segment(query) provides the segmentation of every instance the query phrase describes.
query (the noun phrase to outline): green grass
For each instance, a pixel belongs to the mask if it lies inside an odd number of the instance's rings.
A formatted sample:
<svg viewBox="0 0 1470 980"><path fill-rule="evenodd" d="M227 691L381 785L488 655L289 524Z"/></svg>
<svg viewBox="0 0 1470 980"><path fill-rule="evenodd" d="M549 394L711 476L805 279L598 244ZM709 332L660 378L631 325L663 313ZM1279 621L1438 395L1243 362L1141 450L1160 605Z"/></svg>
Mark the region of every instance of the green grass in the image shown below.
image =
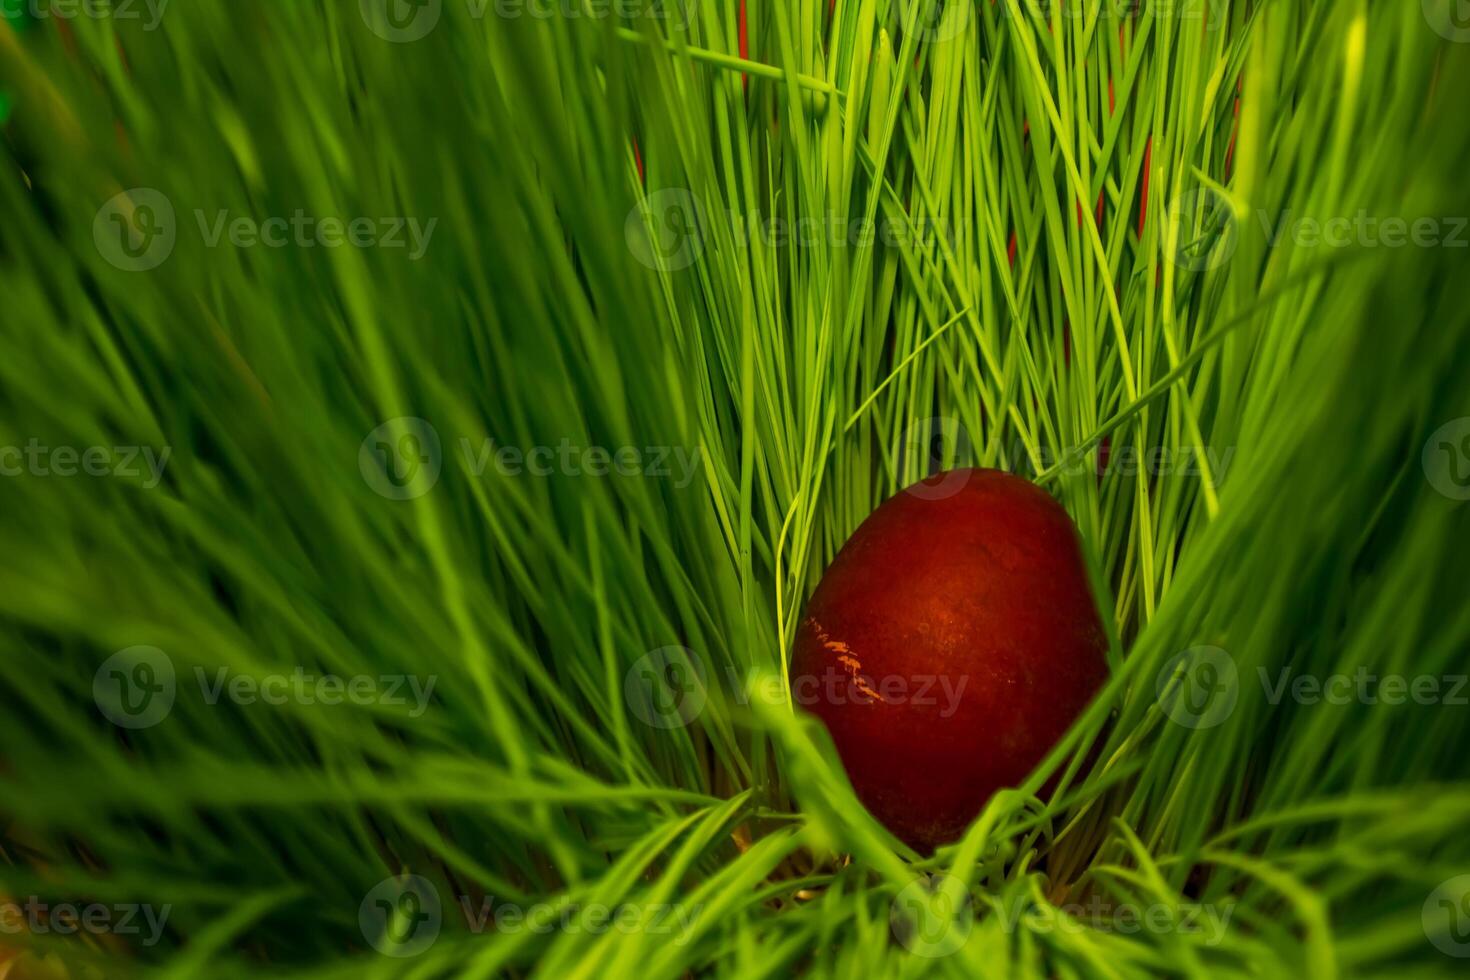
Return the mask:
<svg viewBox="0 0 1470 980"><path fill-rule="evenodd" d="M500 16L454 0L422 40L390 44L370 30L355 1L170 5L156 30L111 17L0 21L0 89L9 99L0 187L0 447L168 447L162 476L0 476L0 898L169 909L159 941L117 930L0 934L68 975L261 976L847 976L1454 975L1461 964L1431 942L1435 886L1470 871L1470 706L1271 700L1280 675L1462 675L1470 642L1470 507L1435 490L1420 461L1431 432L1470 413L1470 300L1463 247L1316 246L1267 234L1278 218L1468 216L1470 49L1434 31L1420 3L1353 0L1114 4L866 0L750 2L743 62L736 0L679 5L688 19ZM936 467L967 463L1021 471L1053 491L1078 522L1112 642L1110 685L1047 763L933 858L911 854L857 805L822 730L779 697L800 608L836 549L879 501ZM207 245L214 218L293 216L438 219L425 249ZM425 704L208 703L195 674L261 677L295 672L434 680ZM94 699L94 674L117 650L162 649L178 674L173 710L151 728L113 726ZM365 895L397 873L424 877L443 902L442 932L411 959L380 955L358 924ZM426 419L440 438L442 471L429 491L402 501L375 493L359 462L368 433L400 418ZM687 929L471 929L467 903L675 906ZM475 463L485 439L500 447L631 447L668 455L671 475L515 474ZM687 726L646 725L624 682L666 646L686 647L705 672L708 701ZM174 209L177 243L156 269L119 269L104 204L128 188L156 189ZM1225 650L1237 673L1234 710L1210 728L1181 724L1169 680L1176 656L1204 645ZM973 902L946 935L968 940L944 957L915 956L889 919L931 870ZM1172 924L1124 931L1075 914L1090 903L1169 910ZM1198 905L1230 917L1222 935L1177 924ZM118 219L151 228L158 212L120 205Z"/></svg>

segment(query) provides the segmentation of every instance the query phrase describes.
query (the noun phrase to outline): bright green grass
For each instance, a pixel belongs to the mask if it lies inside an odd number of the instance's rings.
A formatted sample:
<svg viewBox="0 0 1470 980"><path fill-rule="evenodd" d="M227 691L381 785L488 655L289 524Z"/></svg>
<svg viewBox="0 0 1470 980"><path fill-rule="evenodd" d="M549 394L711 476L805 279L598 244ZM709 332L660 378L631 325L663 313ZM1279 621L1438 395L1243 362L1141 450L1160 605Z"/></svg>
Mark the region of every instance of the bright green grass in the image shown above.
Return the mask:
<svg viewBox="0 0 1470 980"><path fill-rule="evenodd" d="M93 17L0 30L0 87L11 97L0 186L0 445L171 447L164 477L0 477L0 894L170 909L164 937L0 935L80 974L383 976L843 976L1452 975L1464 965L1431 943L1435 886L1470 871L1470 706L1271 702L1259 675L1463 674L1470 645L1470 506L1434 491L1419 455L1434 430L1470 413L1470 293L1464 248L1271 245L1261 219L1468 215L1470 49L1433 31L1420 2L1148 3L1128 21L1110 4L866 0L751 2L749 88L742 88L735 0L698 0L683 31L668 21L481 16L454 0L422 41L389 44L368 29L355 0L171 4L159 29ZM822 731L759 692L780 686L799 609L835 550L876 503L938 464L981 463L1038 476L1078 521L1112 638L1113 682L1022 792L997 797L962 842L920 863L856 805ZM421 260L404 249L207 247L196 215L263 218L310 216L439 219ZM428 708L206 703L193 672L265 675L433 676ZM672 447L699 458L693 478L478 472L460 446ZM675 933L468 928L457 895L470 903L676 904L692 925ZM140 644L163 649L179 674L172 713L145 730L114 728L93 703L93 675L113 652ZM445 905L438 941L411 959L379 955L359 930L358 907L376 883L400 871L426 877ZM968 943L939 959L912 955L890 929L890 905L918 872L938 870L974 898ZM443 474L411 501L375 494L358 468L364 437L400 416L428 419L442 440ZM95 243L93 218L116 193L157 189L176 210L177 245L157 269L119 270ZM689 648L708 672L709 702L688 727L646 726L624 694L626 675L651 649ZM1173 657L1201 644L1225 649L1237 671L1235 710L1208 729L1175 723L1156 695ZM1045 910L1085 903L1229 912L1229 929L1107 929ZM813 221L898 228L886 241L799 234ZM691 199L703 215L695 237L675 234ZM748 231L777 218L796 243ZM1123 464L1152 449L1169 472ZM650 237L670 261L643 264Z"/></svg>

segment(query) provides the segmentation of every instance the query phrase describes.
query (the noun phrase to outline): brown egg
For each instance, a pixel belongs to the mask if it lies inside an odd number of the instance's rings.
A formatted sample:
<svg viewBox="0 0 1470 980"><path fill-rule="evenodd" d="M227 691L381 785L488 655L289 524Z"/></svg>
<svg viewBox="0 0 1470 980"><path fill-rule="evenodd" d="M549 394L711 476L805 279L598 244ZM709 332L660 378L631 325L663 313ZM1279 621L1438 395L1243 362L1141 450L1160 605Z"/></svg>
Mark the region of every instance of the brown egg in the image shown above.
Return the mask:
<svg viewBox="0 0 1470 980"><path fill-rule="evenodd" d="M996 790L1018 785L1064 733L1106 679L1106 641L1088 581L1074 526L1064 509L1038 486L998 470L964 469L933 476L886 501L860 525L823 575L798 626L791 673L793 699L825 722L859 798L896 836L923 852L959 837Z"/></svg>

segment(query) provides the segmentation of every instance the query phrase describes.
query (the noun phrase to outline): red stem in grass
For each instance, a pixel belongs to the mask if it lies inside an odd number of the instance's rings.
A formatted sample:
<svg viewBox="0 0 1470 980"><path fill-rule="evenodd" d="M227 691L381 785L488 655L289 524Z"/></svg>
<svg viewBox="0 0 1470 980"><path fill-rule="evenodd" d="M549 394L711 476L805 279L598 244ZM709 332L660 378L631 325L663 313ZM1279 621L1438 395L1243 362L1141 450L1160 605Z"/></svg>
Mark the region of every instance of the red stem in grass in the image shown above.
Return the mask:
<svg viewBox="0 0 1470 980"><path fill-rule="evenodd" d="M69 24L64 20L58 19L56 22L58 33L68 54L75 57L78 52L75 36Z"/></svg>
<svg viewBox="0 0 1470 980"><path fill-rule="evenodd" d="M749 60L748 55L749 51L746 0L740 0L738 11L738 52L741 60ZM748 75L742 74L742 90L748 90Z"/></svg>
<svg viewBox="0 0 1470 980"><path fill-rule="evenodd" d="M1239 129L1239 121L1241 102L1242 81L1238 79L1237 94L1234 101L1232 133L1229 141L1225 163L1225 179L1229 179L1233 171L1233 160Z"/></svg>
<svg viewBox="0 0 1470 980"><path fill-rule="evenodd" d="M1152 136L1147 139L1146 147L1141 192L1138 232L1139 238L1143 236L1146 221L1149 197L1151 168L1152 144Z"/></svg>
<svg viewBox="0 0 1470 980"><path fill-rule="evenodd" d="M1111 436L1104 436L1098 447L1098 457L1096 473L1099 484L1101 483L1104 476L1107 472L1110 460L1111 448Z"/></svg>
<svg viewBox="0 0 1470 980"><path fill-rule="evenodd" d="M1096 221L1100 235L1102 230L1104 192L1100 191L1096 206ZM1077 224L1079 228L1083 228L1084 214L1080 199L1076 202L1077 214Z"/></svg>

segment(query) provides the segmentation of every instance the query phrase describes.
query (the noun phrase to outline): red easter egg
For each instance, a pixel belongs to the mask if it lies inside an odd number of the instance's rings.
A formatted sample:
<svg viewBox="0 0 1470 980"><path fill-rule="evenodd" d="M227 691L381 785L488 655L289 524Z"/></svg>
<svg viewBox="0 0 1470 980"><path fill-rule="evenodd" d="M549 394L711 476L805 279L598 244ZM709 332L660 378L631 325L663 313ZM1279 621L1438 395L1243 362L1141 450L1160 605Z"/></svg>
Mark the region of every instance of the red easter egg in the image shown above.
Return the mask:
<svg viewBox="0 0 1470 980"><path fill-rule="evenodd" d="M923 852L958 838L996 790L1018 785L1064 734L1107 678L1106 639L1089 585L1075 527L1064 509L1042 489L1023 479L996 470L962 469L934 476L888 499L861 524L827 569L808 604L796 637L791 676L793 701L824 720L859 798L896 836Z"/></svg>

